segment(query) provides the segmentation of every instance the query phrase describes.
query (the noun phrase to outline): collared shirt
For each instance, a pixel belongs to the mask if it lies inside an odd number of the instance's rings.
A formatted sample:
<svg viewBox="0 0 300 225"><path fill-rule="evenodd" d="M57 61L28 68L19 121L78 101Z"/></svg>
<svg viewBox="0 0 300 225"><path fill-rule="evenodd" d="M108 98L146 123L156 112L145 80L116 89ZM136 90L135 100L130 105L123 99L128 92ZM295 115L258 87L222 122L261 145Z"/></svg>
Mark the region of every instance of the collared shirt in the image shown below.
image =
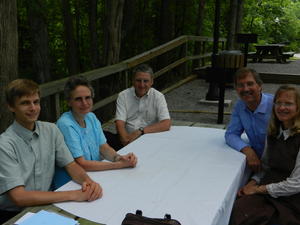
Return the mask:
<svg viewBox="0 0 300 225"><path fill-rule="evenodd" d="M163 94L153 88L150 88L147 94L140 98L136 96L134 86L121 92L118 97L117 101L116 120L120 120L125 121L125 126L126 130L130 133L140 128L141 127L145 127L149 125L153 124L166 119L170 119L170 117L165 98Z"/></svg>
<svg viewBox="0 0 300 225"><path fill-rule="evenodd" d="M71 153L74 158L82 157L83 156L85 160L92 160L101 161L100 146L106 143L106 139L102 130L100 121L97 118L95 114L91 112L85 115L84 119L85 121L86 127L84 128L79 125L75 119L71 111L64 113L57 122L57 125L64 137L64 139ZM68 174L64 168L56 168L56 169L53 181L53 185L55 189L59 188L66 183L72 179Z"/></svg>
<svg viewBox="0 0 300 225"><path fill-rule="evenodd" d="M244 101L238 100L234 108L231 118L231 120L227 128L225 135L225 140L228 145L236 150L241 151L245 147L250 145L256 152L259 157L261 157L264 149L265 141L267 130L268 123L272 112L273 100L273 95L264 93L262 93L261 101L257 109L253 112L250 111ZM249 143L247 143L240 137L244 131L249 139Z"/></svg>
<svg viewBox="0 0 300 225"><path fill-rule="evenodd" d="M300 191L300 155L298 151L295 166L290 176L285 180L277 183L273 183L266 185L266 188L268 192L272 197L276 198L282 196L287 196L299 193ZM257 173L251 178L254 179L258 184L264 175L265 173L264 171L268 170L269 167L267 161L268 163L268 153L265 148L265 150L262 157L262 161L263 171L259 173ZM289 136L291 136L290 130L282 130L280 127L280 131L278 137L277 135L278 140L282 134L285 141Z"/></svg>
<svg viewBox="0 0 300 225"><path fill-rule="evenodd" d="M0 137L0 209L5 210L17 211L19 209L9 198L6 192L18 186L25 186L26 190L49 191L52 180L54 174L55 166L64 167L73 161L73 158L64 142L63 137L56 125L51 123L38 121L35 124L35 131L30 131L22 126L17 122L15 121Z"/></svg>
<svg viewBox="0 0 300 225"><path fill-rule="evenodd" d="M101 160L100 154L99 150L100 146L106 143L106 139L102 130L100 121L97 118L94 113L90 112L91 113L86 114L84 118L86 126L85 128L81 127L76 121L71 111L64 113L57 122L57 125L64 137L64 139L68 147L74 158L77 158L82 156L87 160L97 160L97 161Z"/></svg>

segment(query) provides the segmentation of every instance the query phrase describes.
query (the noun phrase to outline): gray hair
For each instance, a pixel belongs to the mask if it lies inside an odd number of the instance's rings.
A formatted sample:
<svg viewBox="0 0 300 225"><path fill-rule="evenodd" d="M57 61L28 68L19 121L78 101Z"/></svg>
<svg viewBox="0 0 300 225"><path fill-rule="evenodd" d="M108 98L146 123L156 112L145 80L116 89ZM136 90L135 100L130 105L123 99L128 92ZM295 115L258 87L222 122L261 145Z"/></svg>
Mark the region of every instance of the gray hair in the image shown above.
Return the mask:
<svg viewBox="0 0 300 225"><path fill-rule="evenodd" d="M93 99L94 95L94 90L90 83L85 77L81 76L76 76L78 77L71 77L66 83L64 87L64 95L66 100L70 100L71 96L71 92L75 90L78 86L85 86L89 88L91 92L91 96Z"/></svg>
<svg viewBox="0 0 300 225"><path fill-rule="evenodd" d="M150 74L152 79L154 78L154 74L152 69L149 65L145 64L141 64L139 65L133 69L133 79L137 73L141 72L148 73Z"/></svg>

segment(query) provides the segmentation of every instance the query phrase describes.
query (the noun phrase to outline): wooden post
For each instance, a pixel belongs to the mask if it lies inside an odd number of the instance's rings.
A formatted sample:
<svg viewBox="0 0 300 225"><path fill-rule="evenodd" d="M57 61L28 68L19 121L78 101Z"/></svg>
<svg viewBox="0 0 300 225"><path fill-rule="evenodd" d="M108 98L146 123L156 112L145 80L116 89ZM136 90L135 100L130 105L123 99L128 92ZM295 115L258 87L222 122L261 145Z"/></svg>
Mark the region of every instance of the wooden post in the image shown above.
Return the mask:
<svg viewBox="0 0 300 225"><path fill-rule="evenodd" d="M212 63L212 67L215 67L216 61L216 56L218 52L219 37L219 33L220 17L220 0L215 0L215 12L214 29L214 35L213 46Z"/></svg>
<svg viewBox="0 0 300 225"><path fill-rule="evenodd" d="M220 15L220 0L215 0L215 11L214 30L213 49L212 57L211 58L212 64L212 68L215 68L216 66L217 55L218 51L219 37L219 33ZM209 85L209 89L206 95L206 100L217 100L219 99L218 92L218 86L216 82L210 82Z"/></svg>
<svg viewBox="0 0 300 225"><path fill-rule="evenodd" d="M204 54L205 54L206 50L206 41L204 41L202 42L201 53ZM202 58L201 66L205 66L206 64L205 58Z"/></svg>
<svg viewBox="0 0 300 225"><path fill-rule="evenodd" d="M188 54L188 41L185 42L183 48L184 46L184 57L187 58ZM187 77L185 76L189 73L188 64L186 61L184 64L184 70L183 68L184 75L182 76Z"/></svg>

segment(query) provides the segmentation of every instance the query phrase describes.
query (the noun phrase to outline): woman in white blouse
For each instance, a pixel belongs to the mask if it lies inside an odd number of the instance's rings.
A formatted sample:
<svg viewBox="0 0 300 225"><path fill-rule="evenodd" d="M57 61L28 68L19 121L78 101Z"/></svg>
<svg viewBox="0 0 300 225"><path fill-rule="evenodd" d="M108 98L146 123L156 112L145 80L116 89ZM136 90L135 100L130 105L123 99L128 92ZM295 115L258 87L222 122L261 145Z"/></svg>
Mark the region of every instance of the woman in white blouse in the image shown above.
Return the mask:
<svg viewBox="0 0 300 225"><path fill-rule="evenodd" d="M233 207L230 224L235 225L239 224L248 225L253 225L278 224L282 225L295 224L300 224L300 156L299 152L300 146L300 93L295 87L289 86L281 86L277 91L275 95L272 115L269 126L267 141L266 147L262 158L263 170L253 176L249 183L240 189L238 193L238 197Z"/></svg>

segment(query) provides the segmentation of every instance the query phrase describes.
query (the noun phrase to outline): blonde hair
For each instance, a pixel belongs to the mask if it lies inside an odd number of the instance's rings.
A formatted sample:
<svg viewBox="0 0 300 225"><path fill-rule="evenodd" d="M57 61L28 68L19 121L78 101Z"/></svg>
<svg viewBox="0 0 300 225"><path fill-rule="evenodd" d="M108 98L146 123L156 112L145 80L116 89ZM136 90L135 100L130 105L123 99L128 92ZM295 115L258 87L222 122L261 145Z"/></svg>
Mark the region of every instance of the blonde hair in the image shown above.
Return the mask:
<svg viewBox="0 0 300 225"><path fill-rule="evenodd" d="M295 133L300 133L300 95L299 91L296 87L287 85L282 85L284 86L280 86L276 92L273 101L273 103L275 103L277 99L283 92L287 92L290 91L294 93L297 109L296 115L293 122L293 127L292 125L291 131L292 135L297 134ZM269 124L268 134L275 137L279 134L281 123L277 117L275 113L275 104L273 104L271 118Z"/></svg>

